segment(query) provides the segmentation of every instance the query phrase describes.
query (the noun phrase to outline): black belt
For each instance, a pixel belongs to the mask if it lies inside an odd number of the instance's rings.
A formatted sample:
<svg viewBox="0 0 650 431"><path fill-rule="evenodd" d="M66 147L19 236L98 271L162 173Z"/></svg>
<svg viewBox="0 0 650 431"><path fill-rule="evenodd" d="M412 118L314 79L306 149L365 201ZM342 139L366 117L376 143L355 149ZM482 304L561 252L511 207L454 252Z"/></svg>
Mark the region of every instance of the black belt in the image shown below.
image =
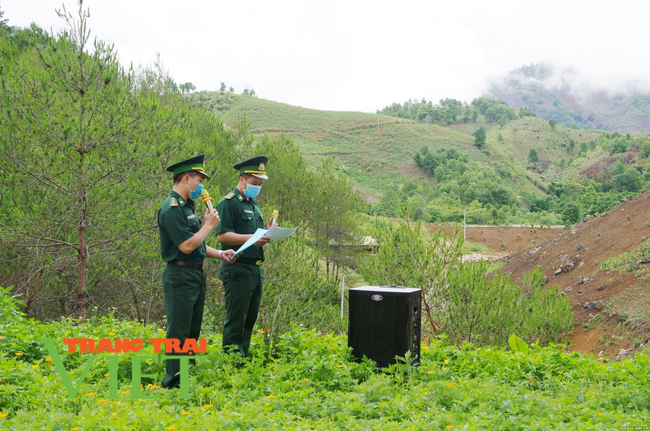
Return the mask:
<svg viewBox="0 0 650 431"><path fill-rule="evenodd" d="M168 262L169 265L186 266L191 267L195 269L203 269L205 264L201 263L178 260L175 260Z"/></svg>

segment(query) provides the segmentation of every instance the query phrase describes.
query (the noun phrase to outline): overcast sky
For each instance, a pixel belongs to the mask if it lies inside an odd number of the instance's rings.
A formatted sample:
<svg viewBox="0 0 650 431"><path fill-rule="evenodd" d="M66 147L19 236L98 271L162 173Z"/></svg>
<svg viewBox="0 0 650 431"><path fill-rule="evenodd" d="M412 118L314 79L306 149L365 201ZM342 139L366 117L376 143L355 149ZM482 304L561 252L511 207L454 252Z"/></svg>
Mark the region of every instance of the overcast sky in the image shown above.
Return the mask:
<svg viewBox="0 0 650 431"><path fill-rule="evenodd" d="M89 26L94 36L114 45L123 64L145 65L153 62L157 52L176 83L191 82L200 90L218 90L222 81L239 93L245 88L253 88L259 97L289 104L318 109L374 112L387 105L413 98L437 101L447 97L470 101L484 92L490 79L522 66L543 61L576 70L582 80L604 87L621 87L630 82L648 88L650 65L647 44L650 39L650 0L535 1L507 0L420 1L292 0L174 0L85 0L84 5L91 11ZM63 4L75 14L78 8L75 0L0 0L0 7L11 25L24 27L33 22L56 33L67 25L54 12Z"/></svg>

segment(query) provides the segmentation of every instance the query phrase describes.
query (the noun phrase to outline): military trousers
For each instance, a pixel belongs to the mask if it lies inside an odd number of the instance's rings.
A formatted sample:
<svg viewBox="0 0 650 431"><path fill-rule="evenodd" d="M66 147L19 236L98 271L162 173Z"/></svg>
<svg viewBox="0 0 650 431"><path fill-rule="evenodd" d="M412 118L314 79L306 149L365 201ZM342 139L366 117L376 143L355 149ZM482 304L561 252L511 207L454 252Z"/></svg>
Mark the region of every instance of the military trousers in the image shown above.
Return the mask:
<svg viewBox="0 0 650 431"><path fill-rule="evenodd" d="M225 295L226 317L223 330L223 346L224 350L236 348L243 357L248 357L252 332L257 318L263 290L263 273L261 265L251 264L237 261L231 264L222 263L220 267L220 277L224 285Z"/></svg>
<svg viewBox="0 0 650 431"><path fill-rule="evenodd" d="M199 340L203 316L206 288L206 276L204 270L185 266L167 265L163 271L162 280L164 293L167 324L166 338L179 339L182 347L187 338ZM178 385L180 372L180 360L166 360L166 373L162 383L162 387L173 387ZM178 353L168 353L171 355L182 356Z"/></svg>

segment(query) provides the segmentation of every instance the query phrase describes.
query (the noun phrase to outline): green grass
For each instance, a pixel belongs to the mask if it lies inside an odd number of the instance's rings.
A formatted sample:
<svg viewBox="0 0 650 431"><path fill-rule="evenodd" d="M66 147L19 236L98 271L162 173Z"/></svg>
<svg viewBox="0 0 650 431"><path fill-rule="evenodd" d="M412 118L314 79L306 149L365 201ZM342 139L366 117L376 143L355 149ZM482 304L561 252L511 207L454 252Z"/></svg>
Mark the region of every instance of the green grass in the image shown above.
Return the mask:
<svg viewBox="0 0 650 431"><path fill-rule="evenodd" d="M226 124L235 124L244 114L251 125L253 133L266 133L272 136L282 133L289 134L300 148L312 168L316 170L322 157L329 156L338 159L346 173L356 182L379 191L384 183L424 176L414 166L413 155L426 144L433 150L440 148L454 149L463 154L469 153L487 163L487 155L480 154L473 148L473 137L436 125L416 124L412 121L383 115L354 112L319 111L243 96L234 96L232 107L220 116ZM377 119L381 122L377 128Z"/></svg>
<svg viewBox="0 0 650 431"><path fill-rule="evenodd" d="M439 149L453 149L484 166L510 172L516 189L539 195L547 182L568 178L576 178L580 171L603 158L603 151L598 149L581 157L579 167L560 167L560 160L575 158L581 142L586 142L599 138L601 131L576 130L559 126L552 130L547 121L532 117L515 120L501 127L494 123L485 123L481 116L478 123L453 124L448 127L419 123L409 120L384 115L355 112L323 111L308 109L242 95L201 92L186 96L194 104L216 112L227 125L235 125L244 115L253 133L266 133L272 136L282 133L290 135L299 147L312 169L317 169L322 156L330 156L338 159L342 169L358 184L372 194L379 192L385 183L400 184L412 179L421 180L425 177L414 165L413 155L425 145L432 151ZM528 154L531 148L536 148L540 159L549 165L542 175L528 169ZM475 147L472 133L481 126L487 129L487 146L483 151ZM577 143L572 153L568 148L569 138Z"/></svg>
<svg viewBox="0 0 650 431"><path fill-rule="evenodd" d="M494 251L490 248L481 244L467 241L463 242L462 251L464 253L485 253L492 252Z"/></svg>
<svg viewBox="0 0 650 431"><path fill-rule="evenodd" d="M650 421L650 388L646 385L650 374L650 359L645 353L619 362L602 363L589 356L565 352L564 346L533 347L526 353L494 348L457 347L438 340L423 343L421 365L416 368L400 363L378 373L371 362L356 362L349 352L346 337L298 328L273 338L263 331L254 334L250 361L222 353L220 334L206 333L209 349L190 370L189 398L179 398L179 391L159 388L164 366L159 360L144 360L141 372L156 376L142 378L142 392L151 400L130 399L133 394L131 368L133 354L85 354L64 352L63 338L161 338L162 330L108 317L91 317L86 323L70 320L45 324L21 318L7 296L0 297L0 380L0 425L2 429L75 430L132 429L136 430L211 429L295 429L342 430L383 429L550 430L615 429L625 426L646 426ZM91 355L97 357L76 397L71 399L40 341L43 337L55 339L63 361L74 382ZM111 355L118 356L118 399L108 398L107 358ZM137 355L156 355L149 345Z"/></svg>

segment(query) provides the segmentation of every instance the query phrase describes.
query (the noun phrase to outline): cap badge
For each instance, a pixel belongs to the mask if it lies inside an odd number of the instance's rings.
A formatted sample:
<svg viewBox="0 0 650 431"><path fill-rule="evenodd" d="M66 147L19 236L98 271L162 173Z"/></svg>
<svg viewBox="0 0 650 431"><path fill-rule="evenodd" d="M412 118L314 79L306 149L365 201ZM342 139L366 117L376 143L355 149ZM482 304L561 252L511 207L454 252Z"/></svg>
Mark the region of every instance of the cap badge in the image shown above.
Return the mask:
<svg viewBox="0 0 650 431"><path fill-rule="evenodd" d="M260 163L259 165L259 169L260 171L264 171L265 169L265 165L264 163Z"/></svg>

